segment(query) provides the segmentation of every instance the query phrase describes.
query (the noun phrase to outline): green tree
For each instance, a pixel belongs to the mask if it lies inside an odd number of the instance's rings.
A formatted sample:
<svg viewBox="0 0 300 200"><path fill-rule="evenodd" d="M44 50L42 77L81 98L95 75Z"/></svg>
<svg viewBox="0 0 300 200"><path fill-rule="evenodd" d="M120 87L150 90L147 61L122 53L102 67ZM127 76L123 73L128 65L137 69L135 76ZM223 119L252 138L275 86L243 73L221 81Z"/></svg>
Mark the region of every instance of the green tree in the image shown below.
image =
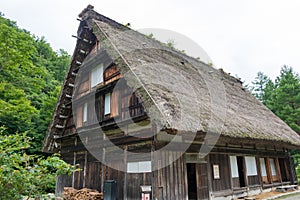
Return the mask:
<svg viewBox="0 0 300 200"><path fill-rule="evenodd" d="M16 23L0 15L0 99L1 103L0 108L0 126L5 125L7 128L6 132L11 134L17 132L23 132L28 131L28 135L32 138L32 146L28 151L35 154L39 154L44 136L51 119L52 114L54 109L61 85L63 81L70 58L67 52L61 49L57 52L54 51L44 37L39 38L30 34L30 32L19 28Z"/></svg>
<svg viewBox="0 0 300 200"><path fill-rule="evenodd" d="M0 122L1 126L7 126L7 133L13 133L17 132L21 133L32 129L32 124L33 118L37 117L39 112L36 108L32 106L30 100L27 99L25 92L21 89L16 88L15 86L10 83L2 82L0 84Z"/></svg>
<svg viewBox="0 0 300 200"><path fill-rule="evenodd" d="M298 74L294 72L292 68L284 65L280 72L280 76L276 78L275 83L275 88L270 98L266 105L278 116L283 120L294 130L300 134L300 79Z"/></svg>
<svg viewBox="0 0 300 200"><path fill-rule="evenodd" d="M271 79L266 75L262 72L258 72L257 75L257 76L253 82L252 83L252 87L250 87L250 89L253 95L257 97L259 100L265 104L270 97L270 95L272 92L274 88L274 85Z"/></svg>
<svg viewBox="0 0 300 200"><path fill-rule="evenodd" d="M10 134L8 135L3 133L5 129L1 126L0 131L0 191L2 191L0 195L0 200L14 199L19 200L23 196L34 197L49 192L53 192L55 188L55 184L56 176L63 174L69 175L75 171L75 167L66 163L57 156L59 155L55 155L45 158L26 154L24 150L30 148L30 139L25 133L21 134Z"/></svg>
<svg viewBox="0 0 300 200"><path fill-rule="evenodd" d="M267 76L261 72L258 73L256 78L252 83L251 89L254 96L255 96L271 110L279 117L289 125L295 131L300 134L300 78L298 74L294 72L292 67L284 66L281 68L280 75L275 79L275 83Z"/></svg>

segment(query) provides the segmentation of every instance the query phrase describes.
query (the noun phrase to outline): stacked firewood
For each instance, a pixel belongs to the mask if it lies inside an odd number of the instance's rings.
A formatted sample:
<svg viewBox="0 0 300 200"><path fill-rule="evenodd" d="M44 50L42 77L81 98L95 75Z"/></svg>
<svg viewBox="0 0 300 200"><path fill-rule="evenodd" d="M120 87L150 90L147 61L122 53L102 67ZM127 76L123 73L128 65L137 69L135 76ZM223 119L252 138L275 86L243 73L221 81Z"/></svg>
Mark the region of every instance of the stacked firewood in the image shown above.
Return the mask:
<svg viewBox="0 0 300 200"><path fill-rule="evenodd" d="M99 191L85 188L78 190L71 187L65 187L63 193L63 198L66 200L102 200L103 198L103 194L98 192Z"/></svg>

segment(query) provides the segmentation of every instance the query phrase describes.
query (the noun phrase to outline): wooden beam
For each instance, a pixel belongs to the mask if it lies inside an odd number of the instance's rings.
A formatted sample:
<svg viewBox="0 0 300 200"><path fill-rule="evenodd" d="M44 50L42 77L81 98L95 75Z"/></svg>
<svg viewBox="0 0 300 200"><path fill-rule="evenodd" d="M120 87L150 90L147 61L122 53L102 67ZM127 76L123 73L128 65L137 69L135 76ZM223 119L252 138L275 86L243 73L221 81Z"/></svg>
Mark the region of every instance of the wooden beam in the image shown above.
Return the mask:
<svg viewBox="0 0 300 200"><path fill-rule="evenodd" d="M59 118L62 119L67 119L69 117L65 115L59 115Z"/></svg>
<svg viewBox="0 0 300 200"><path fill-rule="evenodd" d="M64 126L57 124L55 127L59 129L63 129L64 127Z"/></svg>

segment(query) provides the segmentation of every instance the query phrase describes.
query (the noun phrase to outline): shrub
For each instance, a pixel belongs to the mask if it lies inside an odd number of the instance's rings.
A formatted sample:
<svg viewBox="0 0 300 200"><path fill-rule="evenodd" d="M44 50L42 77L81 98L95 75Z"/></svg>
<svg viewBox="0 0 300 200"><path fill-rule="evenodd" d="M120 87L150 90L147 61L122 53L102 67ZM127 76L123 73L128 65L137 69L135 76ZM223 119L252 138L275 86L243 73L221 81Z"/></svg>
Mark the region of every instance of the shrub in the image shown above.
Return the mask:
<svg viewBox="0 0 300 200"><path fill-rule="evenodd" d="M30 148L30 138L25 135L27 133L6 135L3 132L4 128L0 126L0 191L2 191L0 195L0 200L15 199L21 199L22 196L26 196L30 197L39 196L44 193L53 192L55 188L55 184L56 176L63 174L71 175L71 173L75 171L75 167L68 164L61 160L58 154L53 155L46 158L38 156L26 154L25 150Z"/></svg>

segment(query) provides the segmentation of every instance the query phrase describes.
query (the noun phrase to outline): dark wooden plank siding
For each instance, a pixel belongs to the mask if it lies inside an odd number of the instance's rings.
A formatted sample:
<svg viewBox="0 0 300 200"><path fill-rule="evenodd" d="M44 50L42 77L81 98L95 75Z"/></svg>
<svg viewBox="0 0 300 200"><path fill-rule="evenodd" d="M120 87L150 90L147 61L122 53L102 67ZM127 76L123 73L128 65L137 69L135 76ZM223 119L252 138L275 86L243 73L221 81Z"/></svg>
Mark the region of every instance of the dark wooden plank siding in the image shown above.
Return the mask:
<svg viewBox="0 0 300 200"><path fill-rule="evenodd" d="M77 152L76 155L76 165L78 165L80 169L80 171L78 171L74 172L74 188L79 189L83 188L84 171L85 156L85 152Z"/></svg>
<svg viewBox="0 0 300 200"><path fill-rule="evenodd" d="M260 181L259 180L259 176L257 175L255 176L248 176L248 185L251 186L255 185L259 185Z"/></svg>
<svg viewBox="0 0 300 200"><path fill-rule="evenodd" d="M156 164L159 168L162 164L167 163L172 160L176 157L180 158L173 162L170 162L171 164L154 172L155 179L154 184L155 184L154 193L155 198L159 200L163 199L164 200L179 200L186 199L187 197L187 192L186 173L186 169L184 157L179 157L178 153L164 152L163 152L161 156L162 160L159 159Z"/></svg>
<svg viewBox="0 0 300 200"><path fill-rule="evenodd" d="M239 188L240 186L240 182L238 177L236 178L232 178L233 189L234 188Z"/></svg>
<svg viewBox="0 0 300 200"><path fill-rule="evenodd" d="M116 170L122 163L124 161L114 161L108 165L112 166L110 167L103 165L104 175L104 181L107 180L113 180L117 181L117 199L123 199L124 189L123 184L124 186L124 172L122 171ZM112 167L114 168L111 168Z"/></svg>
<svg viewBox="0 0 300 200"><path fill-rule="evenodd" d="M207 163L198 163L200 164L196 164L197 183L197 187L198 189L197 193L198 195L198 199L204 200L209 199L208 179Z"/></svg>
<svg viewBox="0 0 300 200"><path fill-rule="evenodd" d="M134 200L139 199L141 198L140 187L140 186L145 185L152 185L152 173L127 173L127 179L126 184L127 190L126 188L127 198L129 200Z"/></svg>
<svg viewBox="0 0 300 200"><path fill-rule="evenodd" d="M90 154L88 154L87 159L86 173L85 182L85 187L98 190L99 191L101 191L101 181L102 169L101 165L103 165L98 161Z"/></svg>
<svg viewBox="0 0 300 200"><path fill-rule="evenodd" d="M231 183L230 178L229 167L228 156L223 154L211 154L210 157L210 162L211 166L210 166L213 173L213 169L212 168L214 164L218 165L219 166L220 178L215 180L212 173L212 190L215 191L219 191L229 189L231 188Z"/></svg>
<svg viewBox="0 0 300 200"><path fill-rule="evenodd" d="M55 194L59 196L61 196L63 192L65 186L66 187L71 187L72 185L72 176L70 175L71 176L65 175L59 175L56 179L56 187Z"/></svg>

